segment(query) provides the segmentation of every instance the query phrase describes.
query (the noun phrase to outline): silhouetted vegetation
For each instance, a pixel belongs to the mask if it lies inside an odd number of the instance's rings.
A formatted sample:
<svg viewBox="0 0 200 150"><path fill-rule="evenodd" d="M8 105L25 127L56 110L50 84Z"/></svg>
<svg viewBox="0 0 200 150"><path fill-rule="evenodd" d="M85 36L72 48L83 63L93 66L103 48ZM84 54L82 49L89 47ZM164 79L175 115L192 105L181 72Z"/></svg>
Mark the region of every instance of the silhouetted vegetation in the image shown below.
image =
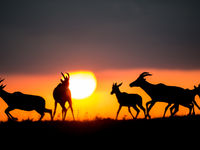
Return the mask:
<svg viewBox="0 0 200 150"><path fill-rule="evenodd" d="M107 147L112 148L122 147L126 149L127 148L134 147L139 145L143 148L157 148L164 147L170 148L176 146L180 147L191 146L189 147L196 146L194 139L200 132L199 128L200 126L200 114L195 116L188 116L165 118L144 119L130 120L117 120L109 119L97 118L97 120L87 121L35 121L27 120L20 122L13 121L3 122L0 123L0 134L5 143L8 141L11 143L16 143L15 145L23 146L24 144L29 145L29 148L32 147L38 148L38 146L48 148L46 147L66 148L71 146L74 148L82 148L92 149L103 148Z"/></svg>
<svg viewBox="0 0 200 150"><path fill-rule="evenodd" d="M104 119L105 118L99 118L95 120L87 121L38 121L26 120L19 122L13 121L1 122L0 125L1 134L5 133L8 134L12 133L18 135L46 135L44 136L51 135L49 136L56 135L61 135L73 137L80 137L95 136L107 138L110 137L114 137L117 135L128 135L128 134L132 135L143 136L139 132L145 133L146 134L153 133L157 134L161 134L160 131L166 134L170 134L174 132L182 132L187 133L193 132L193 130L199 129L200 125L200 114L195 116L180 116L165 118L144 119L130 120L116 120L108 118ZM166 132L171 131L168 133Z"/></svg>

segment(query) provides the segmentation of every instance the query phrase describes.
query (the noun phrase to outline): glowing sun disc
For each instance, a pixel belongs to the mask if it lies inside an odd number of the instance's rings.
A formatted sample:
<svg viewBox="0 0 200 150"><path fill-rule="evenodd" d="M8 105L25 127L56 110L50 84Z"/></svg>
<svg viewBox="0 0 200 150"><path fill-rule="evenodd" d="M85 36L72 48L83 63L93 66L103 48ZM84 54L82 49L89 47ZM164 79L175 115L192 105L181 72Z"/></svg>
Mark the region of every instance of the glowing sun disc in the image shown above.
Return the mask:
<svg viewBox="0 0 200 150"><path fill-rule="evenodd" d="M91 72L82 71L78 72L70 73L70 82L69 87L71 91L72 98L77 99L83 99L88 97L95 91L97 82L96 79L95 75Z"/></svg>

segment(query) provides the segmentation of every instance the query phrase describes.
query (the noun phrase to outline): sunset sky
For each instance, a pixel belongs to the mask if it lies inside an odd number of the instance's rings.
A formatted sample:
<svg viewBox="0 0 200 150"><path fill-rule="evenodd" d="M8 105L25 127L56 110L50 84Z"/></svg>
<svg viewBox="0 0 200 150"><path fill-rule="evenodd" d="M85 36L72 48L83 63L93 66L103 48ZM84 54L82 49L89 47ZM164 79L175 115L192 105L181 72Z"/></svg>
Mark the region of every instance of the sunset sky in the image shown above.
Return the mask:
<svg viewBox="0 0 200 150"><path fill-rule="evenodd" d="M146 80L152 83L163 83L169 85L174 85L191 89L200 83L200 43L200 9L199 11L200 2L193 0L171 0L165 1L155 0L151 1L147 0L130 0L126 1L118 0L62 0L56 1L50 0L36 1L32 0L28 1L24 0L18 1L7 0L9 1L2 1L0 7L0 50L1 54L0 65L0 76L6 79L3 84L7 84L6 90L10 92L19 91L29 94L39 95L45 98L48 108L54 109L54 101L52 95L53 90L60 80L61 76L60 71L71 73L82 70L90 71L95 74L97 81L97 87L95 92L88 98L81 100L73 100L74 104L75 116L78 120L91 119L98 117L109 117L114 118L118 108L118 104L115 96L110 94L113 82L124 82L120 90L132 93L138 93L142 95L143 99L143 106L150 99L140 88L130 88L129 83L135 80L143 71L150 71L153 75ZM37 113L14 110L12 114L22 119L33 118L38 118ZM162 103L157 103L150 113L153 117L158 117L162 116L166 104ZM7 106L0 98L0 120L8 119L4 112ZM127 109L123 108L119 118L130 118ZM179 114L187 114L188 110L181 107ZM61 118L61 109L58 107L57 118ZM70 110L67 115L68 120L72 118ZM200 97L196 97L197 103ZM138 117L144 117L142 113ZM50 118L46 114L45 119Z"/></svg>

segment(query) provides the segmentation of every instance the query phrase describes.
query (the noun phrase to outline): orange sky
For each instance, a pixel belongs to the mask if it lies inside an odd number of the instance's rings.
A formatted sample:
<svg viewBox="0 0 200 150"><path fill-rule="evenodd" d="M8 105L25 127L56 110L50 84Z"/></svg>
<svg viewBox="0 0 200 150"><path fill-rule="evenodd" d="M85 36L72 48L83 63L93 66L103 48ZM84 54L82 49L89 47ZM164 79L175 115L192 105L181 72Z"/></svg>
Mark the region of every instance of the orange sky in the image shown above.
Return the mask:
<svg viewBox="0 0 200 150"><path fill-rule="evenodd" d="M89 97L81 100L77 100L73 99L74 113L76 120L87 120L94 119L97 117L105 118L109 117L114 119L119 105L115 96L110 94L113 82L123 82L123 84L120 88L121 92L136 93L140 94L143 98L143 106L146 107L145 103L151 99L144 91L139 88L130 88L129 84L133 81L144 71L148 71L154 75L146 79L151 83L163 83L169 85L173 85L182 87L192 89L194 85L198 85L200 83L199 79L200 75L200 70L191 70L189 71L179 70L141 69L128 70L109 70L98 72L93 72L96 76L97 80L97 87L95 92ZM1 77L6 79L3 84L7 84L5 91L11 92L20 91L27 94L39 95L45 98L46 102L46 107L50 109L54 109L54 102L52 94L53 90L59 82L60 76L59 72L58 74L40 75L1 75ZM31 119L35 120L39 119L39 115L34 111L29 112L20 110L14 110L10 113L15 117L16 117L20 120L27 119ZM165 103L157 103L150 112L151 117L160 117L163 115L164 109L166 105ZM5 102L0 98L0 121L6 121L7 117L4 112L7 106ZM118 119L130 119L131 117L126 107L123 107L119 115ZM181 106L177 115L183 115L188 114L188 109ZM55 119L61 119L61 110L60 106L58 106L56 115ZM72 116L70 111L68 111L66 119L71 121ZM46 114L43 120L47 120L51 118ZM142 112L137 116L142 119L144 116ZM197 103L200 105L200 100L198 96L196 98ZM200 112L195 106L195 111L198 115ZM135 112L132 108L132 112L135 116ZM169 110L166 115L169 116Z"/></svg>

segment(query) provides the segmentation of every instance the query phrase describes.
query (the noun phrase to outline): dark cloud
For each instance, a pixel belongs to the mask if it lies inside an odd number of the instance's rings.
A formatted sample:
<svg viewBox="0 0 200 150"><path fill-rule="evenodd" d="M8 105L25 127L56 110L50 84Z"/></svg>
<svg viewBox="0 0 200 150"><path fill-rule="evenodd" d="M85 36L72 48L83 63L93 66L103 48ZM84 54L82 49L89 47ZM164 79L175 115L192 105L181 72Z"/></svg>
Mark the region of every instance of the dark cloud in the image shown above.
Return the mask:
<svg viewBox="0 0 200 150"><path fill-rule="evenodd" d="M1 52L0 67L0 73L38 73L56 72L61 70L76 69L88 69L97 70L106 69L151 67L151 68L174 69L200 69L200 63L199 59L200 51L200 19L200 12L199 8L200 4L198 1L175 0L165 1L156 0L152 1L146 0L125 1L117 0L103 0L99 1L93 0L50 1L52 0L44 1L8 1L1 2L0 9L0 48Z"/></svg>

